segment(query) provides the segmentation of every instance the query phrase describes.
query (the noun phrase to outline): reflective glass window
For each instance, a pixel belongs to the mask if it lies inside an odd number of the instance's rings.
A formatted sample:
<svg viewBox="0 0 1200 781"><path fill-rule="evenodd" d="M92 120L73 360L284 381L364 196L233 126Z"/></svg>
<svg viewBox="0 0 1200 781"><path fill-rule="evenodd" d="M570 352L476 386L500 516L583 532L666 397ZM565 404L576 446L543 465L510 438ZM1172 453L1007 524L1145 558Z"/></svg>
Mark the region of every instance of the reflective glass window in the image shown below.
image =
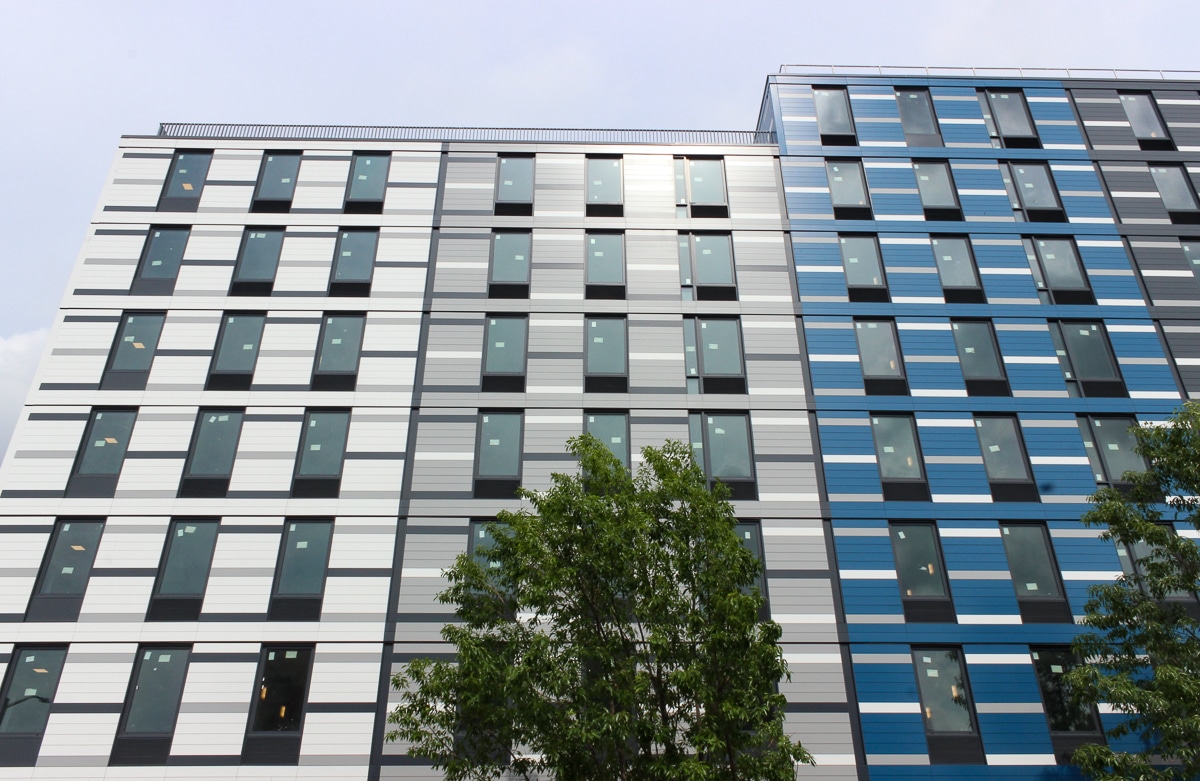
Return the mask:
<svg viewBox="0 0 1200 781"><path fill-rule="evenodd" d="M708 414L692 413L689 418L692 446L698 462L704 464L709 479L748 479L753 477L750 439L749 420L745 414Z"/></svg>
<svg viewBox="0 0 1200 781"><path fill-rule="evenodd" d="M833 206L838 207L860 207L869 205L869 200L866 182L861 164L857 162L846 161L826 162L827 174Z"/></svg>
<svg viewBox="0 0 1200 781"><path fill-rule="evenodd" d="M531 232L496 232L493 236L493 248L491 270L491 283L515 283L528 284L530 275Z"/></svg>
<svg viewBox="0 0 1200 781"><path fill-rule="evenodd" d="M202 410L198 414L195 432L184 475L188 477L225 477L231 474L236 454L244 414L242 410Z"/></svg>
<svg viewBox="0 0 1200 781"><path fill-rule="evenodd" d="M1028 463L1026 459L1016 418L1007 416L975 417L975 426L982 452L986 471L990 481L1027 481L1031 479Z"/></svg>
<svg viewBox="0 0 1200 781"><path fill-rule="evenodd" d="M976 289L981 286L973 258L969 240L964 237L938 237L930 240L934 254L938 272L943 288L955 288Z"/></svg>
<svg viewBox="0 0 1200 781"><path fill-rule="evenodd" d="M1147 466L1143 457L1135 451L1137 441L1131 429L1138 425L1131 417L1097 417L1079 417L1079 425L1085 446L1097 483L1121 482L1125 472L1131 471L1138 472L1145 471Z"/></svg>
<svg viewBox="0 0 1200 781"><path fill-rule="evenodd" d="M122 318L114 344L109 369L113 371L149 371L165 319L164 314L125 314Z"/></svg>
<svg viewBox="0 0 1200 781"><path fill-rule="evenodd" d="M227 373L252 373L255 367L266 316L255 314L227 314L223 319L220 337L216 349L211 371Z"/></svg>
<svg viewBox="0 0 1200 781"><path fill-rule="evenodd" d="M879 469L882 480L920 480L924 478L914 418L906 415L872 415L871 426L876 448Z"/></svg>
<svg viewBox="0 0 1200 781"><path fill-rule="evenodd" d="M299 458L298 477L338 477L341 473L344 452L350 417L349 413L344 411L309 411L306 416L303 428Z"/></svg>
<svg viewBox="0 0 1200 781"><path fill-rule="evenodd" d="M173 279L177 277L190 234L190 228L167 228L157 227L150 230L140 263L138 277L144 279Z"/></svg>
<svg viewBox="0 0 1200 781"><path fill-rule="evenodd" d="M1159 117L1152 96L1145 94L1120 94L1121 105L1129 121L1135 137L1139 139L1163 139L1169 136Z"/></svg>
<svg viewBox="0 0 1200 781"><path fill-rule="evenodd" d="M325 521L288 521L282 543L282 549L275 593L282 596L319 596L323 593L332 532L332 523Z"/></svg>
<svg viewBox="0 0 1200 781"><path fill-rule="evenodd" d="M234 281L274 281L284 238L284 229L263 229L255 228L246 230L233 277Z"/></svg>
<svg viewBox="0 0 1200 781"><path fill-rule="evenodd" d="M585 431L603 442L627 469L630 465L630 445L628 439L628 415L623 412L598 412L585 414Z"/></svg>
<svg viewBox="0 0 1200 781"><path fill-rule="evenodd" d="M162 194L163 199L186 199L198 201L200 199L212 156L211 152L180 152L175 154L165 188Z"/></svg>
<svg viewBox="0 0 1200 781"><path fill-rule="evenodd" d="M255 196L255 201L292 201L301 160L301 153L269 152L264 155L260 178Z"/></svg>
<svg viewBox="0 0 1200 781"><path fill-rule="evenodd" d="M1099 732L1094 713L1090 707L1075 703L1071 687L1066 683L1065 675L1079 663L1069 648L1032 647L1031 655L1051 732Z"/></svg>
<svg viewBox="0 0 1200 781"><path fill-rule="evenodd" d="M1059 582L1058 570L1055 564L1047 531L1044 526L1031 524L1001 524L1001 533L1016 593L1019 598L1032 597L1059 598L1063 597Z"/></svg>
<svg viewBox="0 0 1200 781"><path fill-rule="evenodd" d="M171 734L174 730L188 668L189 650L177 647L142 647L134 673L132 691L126 706L122 733L144 735Z"/></svg>
<svg viewBox="0 0 1200 781"><path fill-rule="evenodd" d="M622 204L622 160L611 158L588 158L586 163L587 189L587 202L599 204Z"/></svg>
<svg viewBox="0 0 1200 781"><path fill-rule="evenodd" d="M167 550L155 595L166 597L200 597L204 595L216 542L219 525L218 521L175 520L168 531Z"/></svg>
<svg viewBox="0 0 1200 781"><path fill-rule="evenodd" d="M477 476L485 478L520 478L522 450L521 430L522 426L522 413L489 412L480 414L480 432L476 468Z"/></svg>
<svg viewBox="0 0 1200 781"><path fill-rule="evenodd" d="M1025 137L1037 136L1026 105L1024 95L1019 91L1005 91L989 90L987 94L991 108L992 117L998 128L1001 136Z"/></svg>
<svg viewBox="0 0 1200 781"><path fill-rule="evenodd" d="M60 679L67 652L66 648L40 648L18 647L13 651L9 665L10 669L8 686L0 703L0 734L7 735L40 734L44 732Z"/></svg>
<svg viewBox="0 0 1200 781"><path fill-rule="evenodd" d="M496 192L496 201L512 203L532 203L534 192L534 167L535 161L533 157L510 157L500 156L498 164L498 178Z"/></svg>
<svg viewBox="0 0 1200 781"><path fill-rule="evenodd" d="M723 160L703 159L687 159L688 180L690 193L690 203L702 205L721 205L726 203L723 167Z"/></svg>
<svg viewBox="0 0 1200 781"><path fill-rule="evenodd" d="M896 564L897 576L902 597L949 597L949 592L936 529L932 524L893 524L889 528Z"/></svg>
<svg viewBox="0 0 1200 781"><path fill-rule="evenodd" d="M483 372L487 374L524 374L526 369L526 355L527 319L523 316L499 316L487 318L485 341L485 350Z"/></svg>
<svg viewBox="0 0 1200 781"><path fill-rule="evenodd" d="M971 701L966 686L962 657L960 649L914 649L912 653L926 730L932 733L974 733Z"/></svg>
<svg viewBox="0 0 1200 781"><path fill-rule="evenodd" d="M252 699L254 711L251 723L251 732L298 732L301 728L303 711L306 702L312 647L278 646L264 647L256 696Z"/></svg>
<svg viewBox="0 0 1200 781"><path fill-rule="evenodd" d="M372 279L378 240L378 230L341 230L339 234L334 256L332 282L368 282Z"/></svg>
<svg viewBox="0 0 1200 781"><path fill-rule="evenodd" d="M848 287L870 287L881 288L886 286L883 267L876 238L869 236L844 236L839 238L839 243Z"/></svg>
<svg viewBox="0 0 1200 781"><path fill-rule="evenodd" d="M622 317L590 317L586 319L585 342L585 375L627 375L626 319Z"/></svg>
<svg viewBox="0 0 1200 781"><path fill-rule="evenodd" d="M952 321L951 328L964 378L969 379L1005 379L1005 374L1001 357L1000 357L991 323L984 321Z"/></svg>
<svg viewBox="0 0 1200 781"><path fill-rule="evenodd" d="M913 164L914 173L916 177L920 200L924 208L958 208L958 203L954 183L952 178L949 164L937 162L922 162Z"/></svg>
<svg viewBox="0 0 1200 781"><path fill-rule="evenodd" d="M887 320L855 321L854 326L858 344L861 364L864 377L900 378L905 376L904 367L900 355L895 323Z"/></svg>
<svg viewBox="0 0 1200 781"><path fill-rule="evenodd" d="M1060 209L1057 190L1047 165L1035 163L1015 163L1010 166L1021 206L1026 209Z"/></svg>
<svg viewBox="0 0 1200 781"><path fill-rule="evenodd" d="M616 285L625 284L624 237L619 233L587 233L586 266L586 284Z"/></svg>
<svg viewBox="0 0 1200 781"><path fill-rule="evenodd" d="M743 366L739 323L736 319L698 318L695 320L699 362L699 369L701 376L742 376Z"/></svg>
<svg viewBox="0 0 1200 781"><path fill-rule="evenodd" d="M60 521L56 526L52 541L47 553L47 559L41 574L41 578L35 593L41 595L81 596L85 593L104 526L104 521Z"/></svg>
<svg viewBox="0 0 1200 781"><path fill-rule="evenodd" d="M731 237L727 234L694 234L692 238L695 264L695 285L734 285L733 257Z"/></svg>
<svg viewBox="0 0 1200 781"><path fill-rule="evenodd" d="M353 159L349 185L347 189L347 201L383 201L386 189L390 159L390 154L356 154Z"/></svg>
<svg viewBox="0 0 1200 781"><path fill-rule="evenodd" d="M930 96L929 90L917 89L898 90L896 95L902 127L906 136L939 136L940 132Z"/></svg>
<svg viewBox="0 0 1200 781"><path fill-rule="evenodd" d="M137 415L136 410L105 410L93 412L86 432L75 472L80 475L111 476L119 475Z"/></svg>
<svg viewBox="0 0 1200 781"><path fill-rule="evenodd" d="M1091 322L1064 322L1060 324L1062 337L1077 380L1087 381L1119 380L1120 375L1102 324Z"/></svg>
<svg viewBox="0 0 1200 781"><path fill-rule="evenodd" d="M349 374L357 372L365 322L365 317L361 315L327 315L324 319L317 359L315 373L326 374L342 373Z"/></svg>
<svg viewBox="0 0 1200 781"><path fill-rule="evenodd" d="M1036 239L1031 242L1036 249L1036 257L1031 259L1031 268L1035 274L1035 280L1043 290L1046 286L1051 290L1087 290L1089 286L1073 240L1068 239Z"/></svg>
<svg viewBox="0 0 1200 781"><path fill-rule="evenodd" d="M1170 211L1197 211L1197 202L1182 166L1150 166L1150 172L1165 206Z"/></svg>
<svg viewBox="0 0 1200 781"><path fill-rule="evenodd" d="M849 98L845 89L829 88L814 88L813 93L819 131L821 135L854 135L855 131L851 114Z"/></svg>

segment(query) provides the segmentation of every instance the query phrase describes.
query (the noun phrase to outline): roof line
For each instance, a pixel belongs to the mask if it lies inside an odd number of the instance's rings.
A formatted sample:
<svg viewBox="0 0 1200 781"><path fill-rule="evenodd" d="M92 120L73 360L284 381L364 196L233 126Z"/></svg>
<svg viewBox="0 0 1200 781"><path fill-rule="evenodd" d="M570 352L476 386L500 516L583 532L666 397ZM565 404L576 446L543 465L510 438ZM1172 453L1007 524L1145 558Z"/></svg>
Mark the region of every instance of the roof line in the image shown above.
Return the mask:
<svg viewBox="0 0 1200 781"><path fill-rule="evenodd" d="M957 66L876 66L809 64L781 64L778 73L784 75L897 76L988 78L1102 79L1109 80L1195 81L1200 79L1200 71L1183 70L1065 68L1004 68Z"/></svg>

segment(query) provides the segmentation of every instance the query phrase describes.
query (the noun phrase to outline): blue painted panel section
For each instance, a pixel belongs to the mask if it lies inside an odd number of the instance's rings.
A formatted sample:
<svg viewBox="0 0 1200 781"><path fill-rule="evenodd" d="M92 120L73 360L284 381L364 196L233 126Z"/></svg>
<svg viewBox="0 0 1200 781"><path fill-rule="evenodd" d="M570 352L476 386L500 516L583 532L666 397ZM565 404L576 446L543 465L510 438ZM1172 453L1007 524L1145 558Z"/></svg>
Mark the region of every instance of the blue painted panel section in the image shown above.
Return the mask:
<svg viewBox="0 0 1200 781"><path fill-rule="evenodd" d="M853 356L857 359L859 353L856 337L850 317L837 318L809 318L805 320L805 337L808 347L810 370L814 388L857 389L861 391L864 387L861 365L858 361L828 360L829 356ZM834 329L818 327L823 323L840 323L846 327Z"/></svg>
<svg viewBox="0 0 1200 781"><path fill-rule="evenodd" d="M1145 303L1133 270L1131 262L1121 242L1109 236L1077 236L1079 256L1088 274L1090 284L1098 300L1139 301ZM1147 312L1140 308L1122 307L1127 315L1146 316Z"/></svg>
<svg viewBox="0 0 1200 781"><path fill-rule="evenodd" d="M990 147L991 141L984 123L981 109L975 88L947 87L931 87L930 92L933 99L944 143L950 148L958 144L969 144Z"/></svg>
<svg viewBox="0 0 1200 781"><path fill-rule="evenodd" d="M918 216L922 221L924 212L917 191L916 179L909 160L867 158L863 161L864 169L871 195L872 208L876 215L907 215ZM905 190L910 192L902 193L880 192L883 190ZM890 166L885 168L871 166L873 164Z"/></svg>
<svg viewBox="0 0 1200 781"><path fill-rule="evenodd" d="M994 322L998 342L1002 356L1015 360L1005 362L1005 368L1013 391L1055 391L1066 396L1066 385L1045 320L1037 319L996 318ZM1026 326L1037 326L1039 330L1006 330L1003 325ZM1040 359L1043 363L1017 362L1027 358Z"/></svg>
<svg viewBox="0 0 1200 781"><path fill-rule="evenodd" d="M898 330L910 386L914 393L921 390L956 391L965 396L965 386L948 318L897 318ZM907 325L942 326L939 330L915 329L903 327ZM941 358L945 361L931 361L913 360L918 356Z"/></svg>
<svg viewBox="0 0 1200 781"><path fill-rule="evenodd" d="M855 662L853 666L856 687L860 700L867 702L919 702L919 697L912 663L867 664ZM885 650L876 645L865 652L873 653L910 654L907 646Z"/></svg>
<svg viewBox="0 0 1200 781"><path fill-rule="evenodd" d="M881 253L888 278L889 289L893 300L914 297L941 299L942 289L927 234L916 234L880 233L879 237ZM908 271L923 268L923 272Z"/></svg>
<svg viewBox="0 0 1200 781"><path fill-rule="evenodd" d="M848 88L856 130L860 143L878 142L903 144L905 140L896 102L894 89L889 87L867 87L860 86ZM888 99L863 99L863 95L883 95ZM863 121L872 119L892 121Z"/></svg>
<svg viewBox="0 0 1200 781"><path fill-rule="evenodd" d="M1011 238L998 239L979 234L972 234L972 245L985 293L989 301L1009 301L1013 299L1036 302L1038 298L1037 291L1025 252L1019 241Z"/></svg>
<svg viewBox="0 0 1200 781"><path fill-rule="evenodd" d="M965 218L969 221L973 219L990 218L989 223L1003 217L1003 221L1012 221L1013 211L998 166L991 161L968 160L956 159L951 161L953 175Z"/></svg>
<svg viewBox="0 0 1200 781"><path fill-rule="evenodd" d="M1042 496L1069 496L1086 497L1095 491L1095 484L1091 469L1086 460L1087 455L1074 416L1046 414L1023 414L1019 416L1028 455L1034 462L1032 468L1035 481ZM1039 459L1046 459L1052 462L1067 458L1078 459L1081 464L1035 463ZM1046 427L1025 425L1035 421L1053 421L1061 423L1062 427Z"/></svg>
<svg viewBox="0 0 1200 781"><path fill-rule="evenodd" d="M985 571L1008 572L1008 564L996 522L940 522L941 542L948 572ZM961 616L1017 616L1019 612L1011 579L995 580L951 577L951 584L956 612ZM958 537L947 534L947 530L962 527L975 528L986 527L990 531L994 530L994 537Z"/></svg>

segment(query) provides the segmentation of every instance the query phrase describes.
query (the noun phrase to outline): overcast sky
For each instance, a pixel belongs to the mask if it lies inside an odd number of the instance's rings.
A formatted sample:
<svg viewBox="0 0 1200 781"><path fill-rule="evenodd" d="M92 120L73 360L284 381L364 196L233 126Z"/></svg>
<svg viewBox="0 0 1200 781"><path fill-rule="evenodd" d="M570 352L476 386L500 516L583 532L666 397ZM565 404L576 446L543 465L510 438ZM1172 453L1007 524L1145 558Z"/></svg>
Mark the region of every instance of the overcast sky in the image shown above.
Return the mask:
<svg viewBox="0 0 1200 781"><path fill-rule="evenodd" d="M5 447L121 135L154 133L160 121L643 128L752 129L766 76L783 63L1200 69L1200 3L1195 0L1050 0L866 1L842 3L762 0L754 2L557 1L339 2L228 2L0 0L0 259L7 299L0 309L0 455Z"/></svg>

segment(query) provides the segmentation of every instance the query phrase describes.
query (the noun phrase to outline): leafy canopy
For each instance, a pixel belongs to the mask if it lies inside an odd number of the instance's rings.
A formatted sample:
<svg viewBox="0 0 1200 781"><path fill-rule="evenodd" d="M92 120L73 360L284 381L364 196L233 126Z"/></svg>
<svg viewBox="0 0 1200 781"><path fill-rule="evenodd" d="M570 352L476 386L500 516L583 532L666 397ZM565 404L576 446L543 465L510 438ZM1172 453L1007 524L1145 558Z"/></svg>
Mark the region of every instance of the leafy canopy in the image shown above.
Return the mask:
<svg viewBox="0 0 1200 781"><path fill-rule="evenodd" d="M755 585L763 567L734 534L735 517L723 485L710 490L687 445L677 442L643 450L644 465L633 475L596 438L586 435L567 442L582 467L575 475L556 474L546 492L519 491L534 511L502 512L489 527L492 544L472 557L463 553L445 574L451 584L438 598L454 607L458 621L443 628L442 637L456 648L456 661L417 659L392 680L403 699L388 718L394 727L387 739L408 742L410 755L427 758L452 781L517 776L578 780L729 781L794 778L795 762L813 762L808 752L783 733L784 699L776 685L787 673L777 623L758 620L763 599Z"/></svg>

